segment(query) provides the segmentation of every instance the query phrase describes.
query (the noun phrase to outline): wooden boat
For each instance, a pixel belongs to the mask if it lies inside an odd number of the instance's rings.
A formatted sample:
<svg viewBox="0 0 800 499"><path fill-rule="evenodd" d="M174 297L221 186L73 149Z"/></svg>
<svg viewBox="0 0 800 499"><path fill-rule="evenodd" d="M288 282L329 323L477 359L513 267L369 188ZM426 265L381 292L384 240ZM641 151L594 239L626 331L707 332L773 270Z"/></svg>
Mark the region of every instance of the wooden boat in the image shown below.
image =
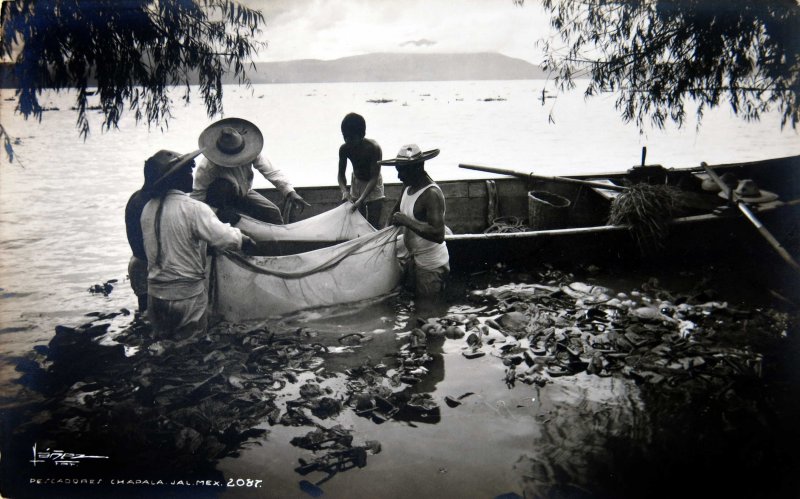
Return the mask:
<svg viewBox="0 0 800 499"><path fill-rule="evenodd" d="M516 264L537 263L601 263L613 261L629 264L646 261L696 263L733 254L754 255L781 266L782 260L751 221L733 204L716 193L703 190L700 184L708 175L703 167L675 169L649 165L635 167L616 173L570 176L575 182L532 177L522 178L511 177L439 181L447 202L446 223L453 233L446 238L453 270L470 271L500 262ZM800 252L798 225L800 206L800 155L752 162L715 165L711 167L719 176L730 172L739 179L753 179L759 188L778 193L778 199L772 202L749 205L750 211L777 239L795 260ZM624 186L638 182L672 186L680 190L681 204L669 226L668 236L658 254L643 254L626 226L608 224L610 206L620 191L589 184ZM299 215L284 211L287 221L302 220L332 209L342 203L338 186L302 187L296 189L312 206ZM559 196L569 201L568 207L543 213L537 209L531 191ZM273 251L288 254L330 244L334 241L302 242L282 241ZM384 222L400 195L402 185L385 184ZM274 189L258 190L281 207L282 196Z"/></svg>
<svg viewBox="0 0 800 499"><path fill-rule="evenodd" d="M499 262L522 266L533 264L607 264L615 261L629 267L643 263L664 266L674 262L685 268L736 257L740 266L761 262L763 268L798 268L796 263L800 248L800 181L800 156L761 161L684 169L666 169L657 165L634 167L625 172L557 178L518 174L514 177L440 181L447 202L446 223L452 232L446 238L453 272L473 272ZM228 253L216 256L211 274L215 316L234 322L257 320L310 308L323 307L379 297L393 291L402 277L397 255L399 229L390 227L377 231L342 203L338 186L297 188L311 206L296 216L285 210L286 226L272 226L244 218L241 228L259 240L259 257ZM608 224L612 202L630 186L641 184L669 186L678 203L658 252L643 253L627 226ZM728 173L755 181L759 188L777 194L777 199L741 206L702 188L703 180ZM386 184L384 220L388 219L403 187L399 184ZM282 196L272 188L259 191L280 206Z"/></svg>

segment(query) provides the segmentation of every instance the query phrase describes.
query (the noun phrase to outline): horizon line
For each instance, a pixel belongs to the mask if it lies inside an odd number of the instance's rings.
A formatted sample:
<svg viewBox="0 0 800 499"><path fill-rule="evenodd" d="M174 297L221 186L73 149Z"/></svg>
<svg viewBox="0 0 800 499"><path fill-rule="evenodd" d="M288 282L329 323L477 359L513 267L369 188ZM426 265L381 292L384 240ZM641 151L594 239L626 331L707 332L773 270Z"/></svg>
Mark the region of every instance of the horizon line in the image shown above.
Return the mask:
<svg viewBox="0 0 800 499"><path fill-rule="evenodd" d="M398 51L383 51L369 52L343 56L326 59L310 57L303 57L291 59L269 60L260 59L251 61L255 63L275 63L304 61L327 62L331 62L350 58L374 55L381 55L385 54L400 55L425 56L445 55L449 56L454 55L468 55L485 54L498 55L512 59L519 60L535 66L541 66L541 64L535 63L521 57L511 56L499 51L485 51L455 52L428 52L422 53L418 52Z"/></svg>

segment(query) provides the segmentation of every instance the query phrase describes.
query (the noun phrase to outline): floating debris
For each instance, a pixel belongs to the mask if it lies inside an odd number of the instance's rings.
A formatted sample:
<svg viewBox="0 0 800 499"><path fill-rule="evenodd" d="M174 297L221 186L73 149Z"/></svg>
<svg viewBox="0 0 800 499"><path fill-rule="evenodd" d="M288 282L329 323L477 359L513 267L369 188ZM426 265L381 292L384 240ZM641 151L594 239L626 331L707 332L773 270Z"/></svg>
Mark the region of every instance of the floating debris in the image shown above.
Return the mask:
<svg viewBox="0 0 800 499"><path fill-rule="evenodd" d="M368 342L372 341L373 338L365 335L361 333L351 333L338 338L338 342L343 345L348 346L358 346Z"/></svg>
<svg viewBox="0 0 800 499"><path fill-rule="evenodd" d="M722 338L731 338L747 323L751 329L775 340L786 334L788 316L774 311L739 311L719 302L693 303L689 297L675 297L658 287L658 282L644 283L643 290L616 294L610 289L573 280L556 286L514 284L470 292L473 301L492 301L498 310L507 310L495 319L486 318L481 326L468 333L466 342L469 349L461 353L469 358L479 354L479 348L491 347L508 366L505 382L512 385L511 375L528 384L541 384L548 379L574 375L583 372L600 376L618 375L653 384L661 383L678 388L683 382L703 376L710 376L721 381L729 376L747 372L759 376L761 355L721 343ZM519 340L517 347L499 346L489 339L497 331ZM746 322L741 321L743 312L748 317Z"/></svg>
<svg viewBox="0 0 800 499"><path fill-rule="evenodd" d="M26 385L44 395L18 430L27 446L31 435L48 435L48 443L110 446L136 466L148 467L153 448L179 472L202 468L264 438L267 424L311 429L290 443L313 454L299 461L295 471L304 476L321 472L321 480L301 480L300 489L312 495L324 493L319 485L342 471L366 466L367 456L381 451L378 441L359 442L353 430L334 424L355 415L365 419L357 424L436 423L442 415L440 404L455 410L474 392L459 396L428 393L443 355L460 364L471 358L470 367L490 366L498 387L541 392L591 376L629 378L657 396L694 397L741 412L757 410L737 384L762 377L764 357L752 344L774 345L787 334L789 315L768 308L743 309L709 299L710 294L700 291L679 295L665 290L653 279L623 293L549 269L538 273L512 274L524 282L468 291L469 305L452 307L445 316L413 322L404 311L397 314L407 320L380 358L359 359L333 372L329 360L344 352L352 353L374 337L366 333L331 335L308 328L219 324L200 340L185 344L157 337L140 316L109 343L109 324L100 324L126 312L90 313L91 322L77 327L59 326L48 346L39 345L19 367ZM503 266L491 272L512 272Z"/></svg>
<svg viewBox="0 0 800 499"><path fill-rule="evenodd" d="M114 287L113 284L117 282L117 279L112 279L107 281L102 284L95 284L90 287L88 291L93 294L101 294L104 296L108 296L112 291Z"/></svg>
<svg viewBox="0 0 800 499"><path fill-rule="evenodd" d="M445 401L448 406L452 408L456 407L462 404L463 403L459 400L450 396L445 396Z"/></svg>
<svg viewBox="0 0 800 499"><path fill-rule="evenodd" d="M304 476L314 472L321 472L326 475L314 484L301 484L301 489L306 491L315 490L321 484L330 479L339 472L346 471L353 468L364 468L367 464L367 456L379 453L382 445L376 441L367 441L360 445L353 445L353 432L338 425L328 429L320 427L310 432L303 437L295 437L290 444L315 452L315 456L312 460L298 459L299 465L294 471ZM323 454L317 455L317 451Z"/></svg>
<svg viewBox="0 0 800 499"><path fill-rule="evenodd" d="M477 358L482 357L487 353L474 348L463 352L462 353L463 356L469 359L473 359Z"/></svg>

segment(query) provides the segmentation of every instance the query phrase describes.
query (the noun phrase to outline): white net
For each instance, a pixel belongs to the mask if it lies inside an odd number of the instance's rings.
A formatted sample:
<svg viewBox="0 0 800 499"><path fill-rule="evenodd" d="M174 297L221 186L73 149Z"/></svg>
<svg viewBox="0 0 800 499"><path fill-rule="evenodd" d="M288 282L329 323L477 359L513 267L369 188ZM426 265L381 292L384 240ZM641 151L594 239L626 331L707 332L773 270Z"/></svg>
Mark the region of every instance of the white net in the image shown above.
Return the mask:
<svg viewBox="0 0 800 499"><path fill-rule="evenodd" d="M397 238L400 228L389 227L333 246L295 255L264 257L248 257L238 253L225 253L215 258L214 295L215 311L222 319L234 322L260 320L304 309L347 303L373 298L389 293L400 283L401 271L397 258Z"/></svg>
<svg viewBox="0 0 800 499"><path fill-rule="evenodd" d="M358 211L352 212L353 203L345 203L331 210L301 221L284 225L275 225L262 222L244 215L235 226L258 242L303 241L324 242L345 241L377 232Z"/></svg>

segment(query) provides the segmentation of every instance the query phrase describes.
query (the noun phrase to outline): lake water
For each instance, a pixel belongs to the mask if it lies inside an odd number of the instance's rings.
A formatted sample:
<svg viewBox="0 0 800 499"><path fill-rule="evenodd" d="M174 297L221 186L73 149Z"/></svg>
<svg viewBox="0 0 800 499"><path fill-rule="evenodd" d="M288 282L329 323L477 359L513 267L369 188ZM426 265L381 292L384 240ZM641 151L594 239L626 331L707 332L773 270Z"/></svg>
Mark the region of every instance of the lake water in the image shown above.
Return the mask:
<svg viewBox="0 0 800 499"><path fill-rule="evenodd" d="M778 116L765 116L760 123L745 123L721 108L709 113L698 132L692 122L682 130L649 131L643 135L633 126L621 124L609 95L586 101L579 91L540 102L544 81L468 81L460 82L344 83L326 84L257 85L250 89L232 86L225 89L224 107L227 117L240 116L257 123L265 136L265 154L299 186L335 184L341 119L350 110L362 114L367 122L367 136L381 143L385 157L392 157L403 144L414 142L424 149L440 148L441 154L427 165L434 179L475 178L490 176L480 172L458 168L459 162L531 171L547 175L626 169L640 162L642 146L647 146L647 162L676 167L753 160L800 154L800 141L795 130L780 131ZM12 114L11 90L2 90L2 124L15 140L16 161L9 165L4 154L0 164L0 346L12 358L50 339L55 324L70 324L100 307L135 309L135 300L125 279L129 254L123 223L124 206L130 194L141 186L143 160L161 148L185 152L196 148L199 134L210 122L197 94L192 95L192 105L184 107L176 91L174 117L165 130L137 126L129 112L116 130L102 133L100 113L91 113L92 133L85 142L77 135L73 93L45 93L40 101L44 107L60 109L45 112L41 123ZM119 280L111 296L89 295L88 287L113 279ZM397 182L394 170L388 169L384 181ZM256 187L270 185L256 174ZM556 123L547 121L552 111Z"/></svg>
<svg viewBox="0 0 800 499"><path fill-rule="evenodd" d="M641 148L647 146L647 162L675 168L800 154L800 142L794 130L780 131L778 116L765 116L760 123L744 123L722 108L709 113L698 132L692 122L684 129L640 133L632 126L620 124L611 96L585 101L579 92L539 102L544 81L483 81L273 85L225 88L225 116L246 118L257 124L265 135L265 154L299 186L335 184L340 118L355 110L367 119L367 136L381 143L385 157L391 157L404 143L414 142L424 149L440 148L442 154L426 166L433 177L440 180L488 175L458 168L459 163L481 164L551 175L625 169L640 162ZM165 131L136 125L128 114L115 131L100 133L100 115L92 113L92 133L85 142L77 136L71 93L43 95L43 106L60 109L46 112L41 123L11 115L10 91L2 90L2 124L15 140L16 161L10 165L4 155L0 171L0 389L6 403L12 403L15 360L51 340L56 324L77 325L85 322L87 312L134 309L137 304L126 280L129 250L125 236L123 211L129 195L141 185L143 160L160 148L185 152L196 148L198 135L211 121L195 94L189 107L182 106L177 93L174 117ZM487 456L508 463L520 457L519 431L525 433L523 392L485 392L468 413L474 419L487 419L485 431L452 447L449 443L460 431L459 416L442 425L425 425L409 440L402 424L383 428L382 439L404 448L400 455L438 464L431 476L416 485L424 496L443 490L461 493L481 487L481 496L503 492L508 477L496 474L481 478L481 461L470 471L446 474L464 454L479 455L489 445L505 445ZM268 453L286 451L284 440L298 431L276 427L265 449L245 452L245 459L222 463L232 473L259 475L259 466L273 463L270 473L291 474L291 458L276 464ZM552 389L549 401L551 412L567 426L576 423L559 391L579 391L590 407L607 405L613 380L591 383L582 378L577 383ZM602 421L619 434L628 432L631 400L624 387L615 387L612 410L605 412ZM448 376L439 386L449 393L463 393L475 386L467 382L471 366L458 356L448 361ZM379 493L392 485L375 478L358 482L361 491ZM569 446L578 453L583 439L592 439L591 426L583 426ZM274 497L299 494L294 481L277 484ZM90 286L117 279L111 295L89 293ZM375 472L397 470L399 462L389 457L379 460ZM439 438L434 454L422 455L418 442ZM345 495L350 477L329 486ZM369 432L375 429L355 417L347 422ZM385 181L396 182L393 169L386 172ZM558 447L558 436L546 435L552 446ZM501 380L502 368L487 367ZM394 473L395 481L407 480L407 475ZM263 179L256 179L256 187L268 185ZM556 123L547 122L551 111Z"/></svg>

